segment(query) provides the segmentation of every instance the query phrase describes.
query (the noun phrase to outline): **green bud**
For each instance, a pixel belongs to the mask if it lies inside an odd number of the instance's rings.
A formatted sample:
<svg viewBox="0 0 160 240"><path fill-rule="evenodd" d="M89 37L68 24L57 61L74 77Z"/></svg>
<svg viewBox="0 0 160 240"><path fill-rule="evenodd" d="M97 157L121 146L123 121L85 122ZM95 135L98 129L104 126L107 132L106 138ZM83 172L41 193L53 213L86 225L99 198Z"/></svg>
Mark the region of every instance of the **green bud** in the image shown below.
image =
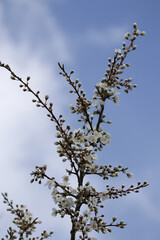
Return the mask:
<svg viewBox="0 0 160 240"><path fill-rule="evenodd" d="M45 95L45 99L46 101L50 98L49 97L48 95Z"/></svg>
<svg viewBox="0 0 160 240"><path fill-rule="evenodd" d="M141 33L141 36L145 36L146 34L145 30L144 32L143 30Z"/></svg>
<svg viewBox="0 0 160 240"><path fill-rule="evenodd" d="M135 45L131 48L134 50L136 50L137 46Z"/></svg>
<svg viewBox="0 0 160 240"><path fill-rule="evenodd" d="M132 178L133 174L132 173L128 173L126 174L128 178Z"/></svg>
<svg viewBox="0 0 160 240"><path fill-rule="evenodd" d="M134 84L133 87L136 88L137 86L137 84Z"/></svg>
<svg viewBox="0 0 160 240"><path fill-rule="evenodd" d="M113 122L110 120L106 122L109 124L111 124Z"/></svg>
<svg viewBox="0 0 160 240"><path fill-rule="evenodd" d="M136 31L138 28L136 23L134 23L133 26L133 27Z"/></svg>
<svg viewBox="0 0 160 240"><path fill-rule="evenodd" d="M113 222L115 222L117 219L117 217L115 216L112 217Z"/></svg>

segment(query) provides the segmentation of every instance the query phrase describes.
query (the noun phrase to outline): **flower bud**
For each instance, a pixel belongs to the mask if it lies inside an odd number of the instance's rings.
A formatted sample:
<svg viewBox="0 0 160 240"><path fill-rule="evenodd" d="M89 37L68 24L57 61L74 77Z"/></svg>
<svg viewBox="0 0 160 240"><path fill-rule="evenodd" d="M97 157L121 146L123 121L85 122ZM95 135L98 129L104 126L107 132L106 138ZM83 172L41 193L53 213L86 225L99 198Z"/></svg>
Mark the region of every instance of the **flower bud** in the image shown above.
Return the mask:
<svg viewBox="0 0 160 240"><path fill-rule="evenodd" d="M113 122L110 120L108 120L107 123L110 124Z"/></svg>
<svg viewBox="0 0 160 240"><path fill-rule="evenodd" d="M134 23L133 26L133 27L136 31L138 28L136 23Z"/></svg>
<svg viewBox="0 0 160 240"><path fill-rule="evenodd" d="M113 222L115 222L117 219L117 217L115 216L112 217Z"/></svg>
<svg viewBox="0 0 160 240"><path fill-rule="evenodd" d="M141 36L145 36L146 34L145 30L144 32L143 30L141 33Z"/></svg>
<svg viewBox="0 0 160 240"><path fill-rule="evenodd" d="M131 173L127 173L127 176L128 178L132 178L133 174Z"/></svg>
<svg viewBox="0 0 160 240"><path fill-rule="evenodd" d="M50 98L49 97L48 95L45 95L45 99L46 101Z"/></svg>

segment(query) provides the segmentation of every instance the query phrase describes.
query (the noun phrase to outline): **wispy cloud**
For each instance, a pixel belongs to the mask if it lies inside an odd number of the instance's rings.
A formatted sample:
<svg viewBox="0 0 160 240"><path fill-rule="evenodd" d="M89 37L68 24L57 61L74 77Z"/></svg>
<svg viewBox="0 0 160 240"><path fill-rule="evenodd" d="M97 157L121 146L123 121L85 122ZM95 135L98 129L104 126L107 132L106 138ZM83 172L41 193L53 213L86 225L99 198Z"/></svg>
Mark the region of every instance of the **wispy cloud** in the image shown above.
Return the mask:
<svg viewBox="0 0 160 240"><path fill-rule="evenodd" d="M49 8L44 1L27 1L25 0L21 1L17 0L9 4L3 8L3 2L2 5L2 10L3 22L8 22L7 26L9 29L9 34L13 41L18 45L22 42L29 46L31 51L35 52L37 51L44 56L52 57L57 59L62 58L65 62L70 61L72 57L68 47L67 38L64 33L61 29L51 11L49 11ZM5 20L8 18L8 21ZM5 10L9 10L6 12Z"/></svg>
<svg viewBox="0 0 160 240"><path fill-rule="evenodd" d="M0 125L0 160L0 169L2 170L0 176L0 186L1 192L7 191L11 199L18 203L23 203L27 205L35 215L39 216L42 221L47 222L44 228L55 223L55 227L58 227L58 221L51 219L50 215L52 206L52 202L50 194L46 187L41 187L29 184L30 178L29 173L33 170L35 165L39 165L48 164L50 174L58 177L62 175L63 170L63 166L60 161L53 143L54 141L55 128L46 118L46 114L43 114L44 110L35 108L31 102L32 98L29 94L23 93L16 82L9 80L9 74L1 68L0 79L1 83L0 94L0 112L1 116ZM51 16L46 8L37 1L33 2L27 1L15 1L12 11L12 15L15 15L15 22L5 23L4 5L1 1L0 6L0 26L1 30L0 39L0 60L10 65L14 72L21 77L26 78L29 74L31 77L31 84L35 90L40 90L43 97L48 92L53 100L59 99L59 91L65 97L64 89L57 79L57 71L53 64L62 57L67 62L72 58L64 35L53 16ZM5 205L1 210L1 228L0 226L1 237L4 235L10 219L5 210ZM63 107L60 98L54 107L56 113L61 113ZM14 26L15 36L12 31ZM47 60L47 56L50 57L50 61Z"/></svg>
<svg viewBox="0 0 160 240"><path fill-rule="evenodd" d="M40 90L43 97L48 92L55 103L54 109L57 114L63 112L63 103L68 101L65 91L65 87L59 81L55 65L59 60L68 63L73 62L73 50L72 45L77 50L81 49L80 44L102 47L109 47L122 42L123 36L128 29L126 25L118 25L102 26L100 30L92 26L86 31L80 32L78 37L73 31L68 33L70 38L59 25L56 18L51 12L47 5L49 1L39 0L24 0L6 1L0 1L0 60L9 64L16 73L24 78L29 74L31 77L31 84L35 90ZM30 178L29 173L33 170L35 165L47 164L49 174L58 178L64 174L63 168L53 143L55 134L54 127L48 120L42 109L36 109L31 101L32 97L28 94L21 91L18 87L17 83L9 80L9 74L0 68L0 117L0 188L2 192L7 191L11 199L18 203L23 203L27 205L32 212L44 222L44 227L57 230L58 234L53 237L56 239L65 239L69 234L69 221L64 221L50 216L52 205L53 204L50 193L46 187L29 184ZM157 176L159 176L158 167L155 175L152 164L146 176L155 179L155 197L150 193L133 196L124 203L120 202L114 210L119 209L122 211L129 212L133 205L137 209L143 212L144 217L151 219L157 223L159 222L159 206L155 202L159 196L157 189L158 183ZM0 211L0 233L2 238L9 223L9 219L4 204ZM113 207L112 203L106 202L108 208L106 215L111 215ZM58 4L67 0L50 0ZM63 222L63 232L60 230ZM141 175L144 175L144 167ZM98 181L94 184L98 187ZM113 235L108 238L114 239ZM138 165L138 161L134 163Z"/></svg>
<svg viewBox="0 0 160 240"><path fill-rule="evenodd" d="M101 29L92 29L88 30L88 32L84 35L84 39L89 43L94 45L98 45L103 47L106 46L111 46L122 41L124 33L127 31L127 26L111 26Z"/></svg>

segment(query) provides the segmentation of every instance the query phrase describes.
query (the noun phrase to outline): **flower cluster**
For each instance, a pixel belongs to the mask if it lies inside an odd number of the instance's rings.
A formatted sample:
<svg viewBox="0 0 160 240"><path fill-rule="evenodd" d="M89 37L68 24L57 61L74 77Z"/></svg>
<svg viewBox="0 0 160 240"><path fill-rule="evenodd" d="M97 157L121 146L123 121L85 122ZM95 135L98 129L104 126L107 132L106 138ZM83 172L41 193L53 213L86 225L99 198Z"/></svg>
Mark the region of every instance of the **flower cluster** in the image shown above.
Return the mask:
<svg viewBox="0 0 160 240"><path fill-rule="evenodd" d="M72 130L70 124L65 124L65 120L61 114L57 118L53 111L53 103L49 102L49 95L45 96L44 100L41 99L39 91L33 91L29 84L29 77L24 81L13 72L9 66L2 63L0 65L9 71L11 75L11 79L20 82L20 86L23 90L31 93L34 97L33 102L39 107L46 109L48 118L55 123L57 132L55 145L57 146L57 151L63 162L68 162L70 166L66 169L66 173L62 178L62 182L58 182L54 177L51 177L46 174L47 166L45 165L41 167L37 166L31 174L31 183L37 181L40 185L45 178L47 181L45 185L51 190L51 194L54 204L58 208L52 207L52 216L56 216L59 214L62 218L67 214L70 218L72 227L70 232L72 240L76 240L76 234L79 234L79 239L97 240L89 236L92 230L105 234L111 232L111 227L115 227L124 228L126 224L121 220L118 224L115 215L110 223L104 222L104 214L100 214L99 209L104 208L103 201L107 199L115 199L119 197L125 196L131 192L138 192L140 188L146 187L148 185L145 181L142 185L139 181L136 187L132 185L126 189L124 185L119 189L115 187L111 187L107 184L104 191L99 191L87 180L91 175L99 177L104 180L108 180L111 178L118 177L120 173L126 174L128 178L132 178L132 174L127 172L128 168L120 166L122 165L112 167L112 164L99 165L98 160L98 151L102 151L106 145L110 145L111 134L101 125L105 123L112 124L111 120L105 120L106 114L104 113L106 101L111 101L118 105L119 101L119 96L121 88L127 93L137 86L132 83L132 78L123 79L122 75L126 67L131 65L125 62L128 53L136 49L135 41L138 36L144 36L146 32L141 32L134 23L132 33L125 34L125 38L129 44L123 43L122 49L115 49L113 60L108 59L108 67L104 75L100 82L96 84L92 100L87 99L85 92L81 87L81 83L78 78L74 81L72 80L73 70L68 74L62 64L58 63L61 70L60 74L66 78L66 80L71 87L70 93L76 94L76 105L70 105L71 113L79 115L78 121L83 125L77 129ZM14 222L24 232L21 226L22 220L26 221L29 226L25 232L27 237L34 229L35 223L38 223L36 218L34 221L29 213L25 209L25 215ZM71 185L70 180L70 176L75 178L74 188ZM43 237L51 236L44 232ZM93 109L92 114L88 111ZM24 210L20 210L24 215Z"/></svg>
<svg viewBox="0 0 160 240"><path fill-rule="evenodd" d="M28 238L35 232L36 226L36 225L41 223L42 222L38 220L38 218L33 219L32 215L24 205L16 205L14 208L13 204L13 200L9 201L7 193L2 194L2 195L4 199L4 203L8 205L7 211L11 212L11 214L15 215L15 216L12 222L17 226L18 230L14 229L11 227L7 230L7 234L5 237L8 239L17 239L19 235L19 239L23 240L27 238L27 239L31 239L32 238ZM41 237L34 237L34 239L46 239L52 235L54 233L52 232L48 233L44 230L41 234ZM4 238L1 239L4 240Z"/></svg>

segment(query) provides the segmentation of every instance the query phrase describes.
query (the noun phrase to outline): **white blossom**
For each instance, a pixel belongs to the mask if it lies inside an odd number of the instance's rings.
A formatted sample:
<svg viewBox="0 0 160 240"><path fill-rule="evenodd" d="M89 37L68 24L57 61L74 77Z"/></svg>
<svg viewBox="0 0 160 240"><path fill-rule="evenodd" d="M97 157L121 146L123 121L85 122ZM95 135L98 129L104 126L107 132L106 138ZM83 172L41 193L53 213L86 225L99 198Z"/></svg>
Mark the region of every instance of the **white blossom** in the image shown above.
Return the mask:
<svg viewBox="0 0 160 240"><path fill-rule="evenodd" d="M69 187L70 192L73 194L77 194L77 190L71 187Z"/></svg>
<svg viewBox="0 0 160 240"><path fill-rule="evenodd" d="M103 191L100 196L101 196L101 197L103 201L110 198L108 196L107 194L107 191Z"/></svg>
<svg viewBox="0 0 160 240"><path fill-rule="evenodd" d="M113 99L115 104L118 105L119 103L119 99L117 95L115 95Z"/></svg>
<svg viewBox="0 0 160 240"><path fill-rule="evenodd" d="M86 150L90 152L91 151L93 150L93 146L88 146L90 147L86 147Z"/></svg>
<svg viewBox="0 0 160 240"><path fill-rule="evenodd" d="M91 213L87 210L86 209L83 213L84 217L89 218L89 217Z"/></svg>
<svg viewBox="0 0 160 240"><path fill-rule="evenodd" d="M92 103L92 106L97 107L100 103L101 102L96 101Z"/></svg>
<svg viewBox="0 0 160 240"><path fill-rule="evenodd" d="M53 188L53 190L51 194L53 198L55 197L58 192L57 188Z"/></svg>
<svg viewBox="0 0 160 240"><path fill-rule="evenodd" d="M112 87L111 89L110 87L110 89L113 94L113 95L118 94L120 93L117 91L118 90Z"/></svg>
<svg viewBox="0 0 160 240"><path fill-rule="evenodd" d="M121 49L115 49L115 53L117 54L121 54Z"/></svg>
<svg viewBox="0 0 160 240"><path fill-rule="evenodd" d="M91 156L92 159L95 160L98 158L96 154L94 153L92 153Z"/></svg>
<svg viewBox="0 0 160 240"><path fill-rule="evenodd" d="M98 226L96 221L92 220L91 219L90 224L92 228L92 229L97 230L98 230Z"/></svg>
<svg viewBox="0 0 160 240"><path fill-rule="evenodd" d="M93 197L91 201L93 206L95 207L97 205L98 199L95 197Z"/></svg>
<svg viewBox="0 0 160 240"><path fill-rule="evenodd" d="M62 178L64 182L68 182L69 181L69 177L65 175L62 177Z"/></svg>
<svg viewBox="0 0 160 240"><path fill-rule="evenodd" d="M101 143L105 145L105 144L109 144L110 142L109 136L108 138L106 135L102 136L100 139Z"/></svg>
<svg viewBox="0 0 160 240"><path fill-rule="evenodd" d="M55 180L53 179L50 180L49 179L45 185L46 187L47 185L50 190L52 186L55 186Z"/></svg>
<svg viewBox="0 0 160 240"><path fill-rule="evenodd" d="M93 163L90 167L91 172L93 173L98 171L99 169L99 165L97 163Z"/></svg>
<svg viewBox="0 0 160 240"><path fill-rule="evenodd" d="M70 197L66 198L66 197L62 199L61 203L63 208L71 209L69 208L74 207L74 202L72 198Z"/></svg>
<svg viewBox="0 0 160 240"><path fill-rule="evenodd" d="M52 212L51 215L55 217L56 215L57 217L57 210L54 208L52 208Z"/></svg>
<svg viewBox="0 0 160 240"><path fill-rule="evenodd" d="M84 138L87 139L89 142L94 143L95 142L96 143L97 142L97 138L93 135L89 135Z"/></svg>

